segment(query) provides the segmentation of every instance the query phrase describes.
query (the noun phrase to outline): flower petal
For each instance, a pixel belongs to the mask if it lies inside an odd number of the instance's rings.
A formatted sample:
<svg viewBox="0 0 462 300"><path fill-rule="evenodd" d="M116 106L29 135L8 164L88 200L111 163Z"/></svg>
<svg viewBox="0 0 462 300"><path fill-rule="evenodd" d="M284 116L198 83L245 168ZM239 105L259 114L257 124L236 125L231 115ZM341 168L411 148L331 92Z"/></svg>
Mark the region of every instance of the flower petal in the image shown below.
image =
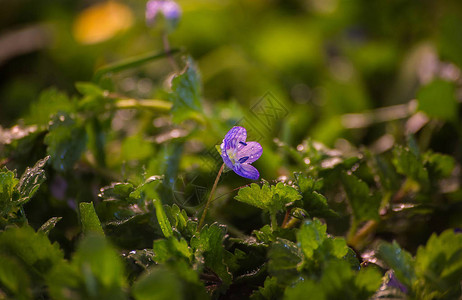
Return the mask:
<svg viewBox="0 0 462 300"><path fill-rule="evenodd" d="M243 145L239 143L241 142L245 142L247 137L247 133L245 128L239 126L235 126L227 133L223 141L225 149L225 150L232 149L237 149L239 145Z"/></svg>
<svg viewBox="0 0 462 300"><path fill-rule="evenodd" d="M245 162L245 163L250 164L259 159L262 154L263 150L261 145L257 142L251 141L253 142L247 142L246 145L239 149L237 155L236 159L239 160L244 157L248 157L248 158Z"/></svg>
<svg viewBox="0 0 462 300"><path fill-rule="evenodd" d="M235 172L237 174L243 177L250 179L257 180L259 177L259 173L257 169L251 165L249 164L236 164L233 169Z"/></svg>
<svg viewBox="0 0 462 300"><path fill-rule="evenodd" d="M231 169L235 168L229 157L227 153L224 149L225 142L224 141L221 145L221 156L225 164Z"/></svg>

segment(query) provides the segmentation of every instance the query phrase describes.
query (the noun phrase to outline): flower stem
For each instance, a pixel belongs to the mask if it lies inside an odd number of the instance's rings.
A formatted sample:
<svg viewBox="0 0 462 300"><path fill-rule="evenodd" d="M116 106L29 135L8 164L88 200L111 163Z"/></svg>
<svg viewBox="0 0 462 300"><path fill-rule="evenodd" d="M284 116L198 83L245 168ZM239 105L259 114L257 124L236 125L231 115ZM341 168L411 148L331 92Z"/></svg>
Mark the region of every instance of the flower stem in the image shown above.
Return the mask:
<svg viewBox="0 0 462 300"><path fill-rule="evenodd" d="M171 52L170 45L168 39L168 34L165 30L162 34L162 41L164 48L165 53L167 53L167 58L170 64L176 73L177 71L178 73L179 69L178 66L175 61L173 57L170 52Z"/></svg>
<svg viewBox="0 0 462 300"><path fill-rule="evenodd" d="M200 229L205 219L206 214L212 199L220 177L222 173L224 168L224 164L223 163L218 173L211 191L209 197L207 201L203 212L199 223L198 225L198 229Z"/></svg>

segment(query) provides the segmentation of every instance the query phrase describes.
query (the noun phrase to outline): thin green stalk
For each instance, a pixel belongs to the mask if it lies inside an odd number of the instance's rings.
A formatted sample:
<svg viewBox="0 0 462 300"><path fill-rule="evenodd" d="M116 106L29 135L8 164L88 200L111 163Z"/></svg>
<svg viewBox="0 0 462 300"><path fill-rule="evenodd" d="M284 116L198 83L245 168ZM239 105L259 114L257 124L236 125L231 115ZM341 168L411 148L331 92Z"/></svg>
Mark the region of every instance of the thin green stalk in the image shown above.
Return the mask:
<svg viewBox="0 0 462 300"><path fill-rule="evenodd" d="M179 72L179 68L172 55L170 45L168 39L168 34L165 30L162 35L162 40L164 48L165 53L167 53L167 58L168 60L175 72Z"/></svg>
<svg viewBox="0 0 462 300"><path fill-rule="evenodd" d="M276 228L277 230L278 225L277 222L276 213L271 213L270 211L271 225L273 232Z"/></svg>
<svg viewBox="0 0 462 300"><path fill-rule="evenodd" d="M214 193L218 183L219 179L220 178L224 168L224 164L223 163L218 173L211 191L209 197L207 201L203 212L199 223L198 228L199 229L201 228L203 223L205 219L206 214L212 199Z"/></svg>
<svg viewBox="0 0 462 300"><path fill-rule="evenodd" d="M161 112L165 113L169 112L172 106L172 103L168 101L164 100L154 99L145 100L129 99L120 99L115 102L115 107L119 109L129 109L140 108L149 109L156 112Z"/></svg>
<svg viewBox="0 0 462 300"><path fill-rule="evenodd" d="M108 73L115 73L140 66L147 62L165 57L171 55L180 51L179 49L172 49L167 52L155 53L150 53L130 58L113 63L102 67L96 70L94 77L94 81L97 82L101 79L102 76Z"/></svg>

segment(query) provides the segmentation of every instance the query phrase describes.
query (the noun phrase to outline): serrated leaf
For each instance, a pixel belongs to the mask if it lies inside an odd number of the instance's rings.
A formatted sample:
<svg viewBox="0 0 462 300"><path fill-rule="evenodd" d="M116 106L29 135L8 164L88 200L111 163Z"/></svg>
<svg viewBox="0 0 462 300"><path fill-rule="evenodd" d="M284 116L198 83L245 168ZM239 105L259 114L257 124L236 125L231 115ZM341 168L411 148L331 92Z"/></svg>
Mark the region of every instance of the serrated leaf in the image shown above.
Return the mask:
<svg viewBox="0 0 462 300"><path fill-rule="evenodd" d="M41 232L42 232L47 235L49 234L49 233L56 225L62 218L63 217L53 217L48 220L40 227L38 231Z"/></svg>
<svg viewBox="0 0 462 300"><path fill-rule="evenodd" d="M86 203L88 202L81 202L79 205L80 215L82 227L82 231L86 234L90 233L91 232L100 234L104 235L104 231L103 230L99 219L97 215L92 202Z"/></svg>
<svg viewBox="0 0 462 300"><path fill-rule="evenodd" d="M189 118L193 112L202 112L201 91L201 81L195 64L191 58L188 58L186 66L184 70L172 80L172 92L170 95L173 105L171 111L173 115L173 120L176 122L180 122Z"/></svg>
<svg viewBox="0 0 462 300"><path fill-rule="evenodd" d="M258 300L277 299L281 299L283 294L283 290L281 286L277 282L277 278L268 276L265 280L264 282L264 286L263 287L259 287L259 289L252 294L250 298L252 300Z"/></svg>
<svg viewBox="0 0 462 300"><path fill-rule="evenodd" d="M51 158L51 162L54 168L59 171L69 171L79 159L86 146L87 137L85 128L76 123L76 121L67 114L60 113L54 116L51 122L48 133L45 137L44 141L47 146L47 153Z"/></svg>
<svg viewBox="0 0 462 300"><path fill-rule="evenodd" d="M232 282L232 276L228 269L228 267L224 261L225 256L224 251L223 241L226 231L226 227L215 223L208 226L207 225L202 228L199 234L194 235L190 242L191 246L205 258L205 265L215 272L227 287Z"/></svg>
<svg viewBox="0 0 462 300"><path fill-rule="evenodd" d="M316 216L323 217L331 215L335 215L335 212L329 209L326 197L317 191L322 188L323 182L321 179L316 179L309 177L304 174L300 173L295 173L295 177L299 188L302 195L303 206L306 211L312 216Z"/></svg>
<svg viewBox="0 0 462 300"><path fill-rule="evenodd" d="M380 286L381 282L381 275L377 270L370 268L362 269L356 273L352 271L348 263L341 261L333 261L327 265L319 281L311 280L310 279L301 281L292 288L287 288L284 295L287 300L303 299L308 295L314 299L320 299L318 300L329 299L362 300L369 299Z"/></svg>
<svg viewBox="0 0 462 300"><path fill-rule="evenodd" d="M284 185L284 183L279 183L274 186L270 186L266 183L261 187L254 183L249 186L240 189L237 196L234 198L237 200L257 207L270 212L270 213L274 213L285 208L286 205L301 199L301 196L296 189L290 186Z"/></svg>
<svg viewBox="0 0 462 300"><path fill-rule="evenodd" d="M155 240L153 244L154 260L159 263L164 262L170 259L177 259L181 257L187 258L188 262L192 257L192 251L185 239L181 238L179 240L174 237L169 237L171 238Z"/></svg>
<svg viewBox="0 0 462 300"><path fill-rule="evenodd" d="M288 284L294 280L298 275L297 267L301 263L303 259L303 255L301 249L294 243L290 241L285 239L277 238L275 242L271 246L268 252L268 271L271 275L277 277L279 283Z"/></svg>
<svg viewBox="0 0 462 300"><path fill-rule="evenodd" d="M414 269L414 260L411 255L411 254L401 248L396 242L390 243L383 242L379 247L377 255L392 269L393 269L399 281L406 285L408 288L412 286L413 283L416 279L416 275Z"/></svg>
<svg viewBox="0 0 462 300"><path fill-rule="evenodd" d="M171 206L164 205L164 209L167 216L173 229L179 231L185 239L189 239L197 232L197 222L189 218L185 210L179 208L175 203Z"/></svg>
<svg viewBox="0 0 462 300"><path fill-rule="evenodd" d="M127 198L129 198L131 193L135 190L134 186L130 183L124 183L116 182L118 183L113 183L109 186L104 187L100 189L100 192L99 197L100 197L105 201L111 201L116 200L123 201L127 201Z"/></svg>
<svg viewBox="0 0 462 300"><path fill-rule="evenodd" d="M398 146L393 149L393 163L398 173L409 177L414 180L418 182L424 187L428 187L429 181L427 170L424 167L420 157L418 157L412 152L407 148Z"/></svg>
<svg viewBox="0 0 462 300"><path fill-rule="evenodd" d="M35 193L40 186L46 179L44 167L50 157L48 156L43 159L38 161L32 168L27 167L26 171L24 173L21 177L17 188L19 192L20 197L19 202L23 203L30 199Z"/></svg>
<svg viewBox="0 0 462 300"><path fill-rule="evenodd" d="M436 179L445 178L450 176L456 164L455 160L452 156L436 153L427 152L424 156L425 167L428 171L430 177Z"/></svg>
<svg viewBox="0 0 462 300"><path fill-rule="evenodd" d="M273 202L271 206L273 211L277 211L282 209L286 207L286 205L290 204L296 201L301 199L302 197L296 189L281 182L280 182L275 186L271 187L273 194L272 198L272 202Z"/></svg>
<svg viewBox="0 0 462 300"><path fill-rule="evenodd" d="M275 237L273 234L273 231L271 227L272 226L266 225L258 230L254 230L252 233L258 240L258 241L269 244L270 242L274 241Z"/></svg>
<svg viewBox="0 0 462 300"><path fill-rule="evenodd" d="M0 172L0 211L3 216L9 215L10 208L12 204L13 193L19 181L15 176L15 173L4 168Z"/></svg>
<svg viewBox="0 0 462 300"><path fill-rule="evenodd" d="M326 225L322 224L318 219L314 219L313 221L309 220L304 222L300 229L297 233L297 240L300 244L303 252L306 258L307 259L311 259L315 250L322 245L322 244L327 237L326 230Z"/></svg>
<svg viewBox="0 0 462 300"><path fill-rule="evenodd" d="M371 193L367 184L352 174L348 174L342 171L341 177L343 184L345 190L355 218L357 222L369 220L379 220L379 209L381 200L378 196Z"/></svg>
<svg viewBox="0 0 462 300"><path fill-rule="evenodd" d="M430 237L425 246L418 249L415 260L415 266L416 274L419 279L419 287L423 290L423 294L429 294L433 291L438 291L445 295L444 299L455 299L461 296L460 285L460 280L462 277L462 234L456 233L451 228L438 235L434 234Z"/></svg>
<svg viewBox="0 0 462 300"><path fill-rule="evenodd" d="M237 200L259 208L264 210L268 210L271 205L272 196L273 194L268 184L265 184L261 187L254 183L253 182L250 186L239 189L238 195L234 198Z"/></svg>

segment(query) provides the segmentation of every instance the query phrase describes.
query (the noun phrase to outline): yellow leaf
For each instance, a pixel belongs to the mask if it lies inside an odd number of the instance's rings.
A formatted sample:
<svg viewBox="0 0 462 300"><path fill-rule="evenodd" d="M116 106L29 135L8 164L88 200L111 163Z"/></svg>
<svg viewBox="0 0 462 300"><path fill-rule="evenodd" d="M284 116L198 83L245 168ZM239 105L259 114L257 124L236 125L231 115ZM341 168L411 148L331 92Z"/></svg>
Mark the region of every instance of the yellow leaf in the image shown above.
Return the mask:
<svg viewBox="0 0 462 300"><path fill-rule="evenodd" d="M73 32L75 38L79 43L86 44L92 44L102 42L111 38L132 26L133 22L133 15L129 7L114 1L108 1L101 3L95 4L81 12L77 17L74 23Z"/></svg>

